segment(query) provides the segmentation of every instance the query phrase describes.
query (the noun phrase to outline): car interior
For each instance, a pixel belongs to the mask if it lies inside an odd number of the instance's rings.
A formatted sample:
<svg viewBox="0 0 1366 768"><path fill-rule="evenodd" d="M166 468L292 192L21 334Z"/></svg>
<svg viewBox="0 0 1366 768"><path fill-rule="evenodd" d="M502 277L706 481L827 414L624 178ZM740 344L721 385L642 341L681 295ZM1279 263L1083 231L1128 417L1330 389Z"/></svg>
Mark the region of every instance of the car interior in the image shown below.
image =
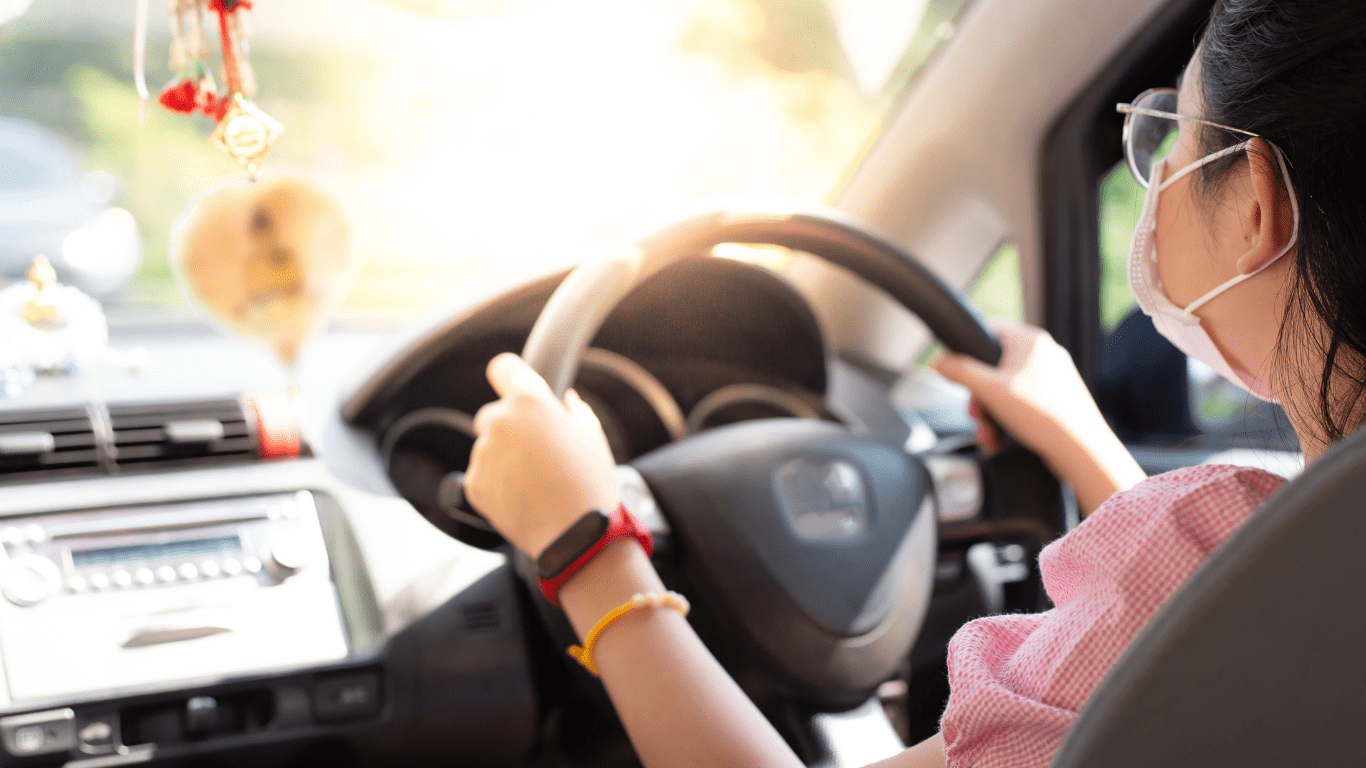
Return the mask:
<svg viewBox="0 0 1366 768"><path fill-rule="evenodd" d="M148 321L107 296L111 353L96 361L0 383L0 766L36 766L631 766L639 763L600 683L563 652L577 640L564 615L539 595L532 562L515 552L463 497L476 411L495 397L484 368L498 352L520 352L560 395L572 387L597 413L617 461L622 500L655 534L653 561L668 586L688 596L697 633L808 766L857 766L880 760L936 733L947 694L946 643L961 625L981 615L1047 610L1036 556L1080 521L1074 496L1033 453L1009 440L990 456L975 444L966 394L924 365L938 346L994 363L1001 353L989 317L1040 324L1071 353L1107 418L1149 474L1206 462L1259 465L1293 480L1172 601L1101 686L1065 742L1054 766L1262 764L1355 762L1364 621L1339 596L1355 553L1362 436L1346 440L1306 470L1280 408L1245 397L1162 340L1124 291L1123 260L1142 194L1122 162L1118 103L1178 77L1210 10L1211 0L926 0L934 44L905 72L855 161L830 187L808 195L712 197L663 205L596 245L542 266L486 264L466 289L388 326L339 321L313 338L296 366L285 369L262 347L186 319ZM5 76L3 64L91 14L132 26L132 9L44 13L42 1L0 30L0 92L57 65L41 56ZM33 104L0 93L0 112L36 119L61 89L106 82L84 70L34 90ZM444 24L486 3L401 1L393 5ZM550 238L568 217L527 204L507 221ZM110 129L116 141L144 142L133 119ZM94 205L90 217L139 194L129 186ZM21 282L34 244L0 274ZM454 217L439 199L413 216ZM58 261L58 277L81 285L77 267ZM361 273L362 292L396 269Z"/></svg>

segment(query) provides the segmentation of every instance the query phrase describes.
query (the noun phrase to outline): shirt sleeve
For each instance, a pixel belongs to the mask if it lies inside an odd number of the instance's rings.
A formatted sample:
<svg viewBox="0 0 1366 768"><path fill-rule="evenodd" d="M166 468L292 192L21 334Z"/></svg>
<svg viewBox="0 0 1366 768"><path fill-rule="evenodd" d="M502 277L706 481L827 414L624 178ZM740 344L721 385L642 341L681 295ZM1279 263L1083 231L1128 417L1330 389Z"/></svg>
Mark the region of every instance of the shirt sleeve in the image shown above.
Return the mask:
<svg viewBox="0 0 1366 768"><path fill-rule="evenodd" d="M1055 607L1044 614L992 616L965 624L951 640L947 654L951 694L940 724L948 768L1018 768L1049 765L1085 701L1138 633L1167 600L1232 532L1285 481L1266 472L1242 467L1200 465L1153 477L1124 493L1116 494L1070 533L1046 547L1039 559L1045 589Z"/></svg>

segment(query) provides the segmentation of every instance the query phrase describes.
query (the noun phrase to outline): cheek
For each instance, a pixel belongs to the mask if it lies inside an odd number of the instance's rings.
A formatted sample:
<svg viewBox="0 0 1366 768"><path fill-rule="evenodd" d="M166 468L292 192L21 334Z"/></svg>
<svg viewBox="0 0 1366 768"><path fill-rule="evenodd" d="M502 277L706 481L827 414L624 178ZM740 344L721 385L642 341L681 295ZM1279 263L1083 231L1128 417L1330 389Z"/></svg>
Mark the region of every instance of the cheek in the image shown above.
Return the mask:
<svg viewBox="0 0 1366 768"><path fill-rule="evenodd" d="M1174 185L1161 193L1157 212L1155 238L1159 274L1165 293L1175 306L1183 308L1200 297L1208 283L1203 266L1207 266L1209 259L1204 258L1206 247L1202 228L1185 193L1188 185L1179 179Z"/></svg>

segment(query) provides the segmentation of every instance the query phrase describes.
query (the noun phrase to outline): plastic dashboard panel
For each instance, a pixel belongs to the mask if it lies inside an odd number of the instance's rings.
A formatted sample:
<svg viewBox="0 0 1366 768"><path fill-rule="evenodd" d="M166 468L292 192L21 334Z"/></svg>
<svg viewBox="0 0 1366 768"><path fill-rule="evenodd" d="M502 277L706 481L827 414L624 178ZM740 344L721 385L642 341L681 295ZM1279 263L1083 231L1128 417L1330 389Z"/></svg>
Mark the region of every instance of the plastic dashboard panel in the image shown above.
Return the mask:
<svg viewBox="0 0 1366 768"><path fill-rule="evenodd" d="M781 279L760 268L728 259L698 258L664 270L628 295L602 328L592 345L634 359L667 384L686 410L717 386L744 379L788 386L823 395L827 387L825 347L817 320L803 299ZM380 434L401 415L423 407L441 406L472 413L495 396L483 376L487 361L502 351L520 351L536 318L559 280L555 277L508 294L476 310L454 326L437 326L418 338L357 389L342 408L348 422Z"/></svg>
<svg viewBox="0 0 1366 768"><path fill-rule="evenodd" d="M321 461L304 459L210 469L13 485L0 498L0 517L115 506L193 502L202 499L310 490L316 500L347 635L347 657L335 662L284 669L271 669L0 704L0 731L11 718L71 710L76 733L97 722L110 724L122 745L117 753L87 757L150 765L278 766L519 765L533 745L537 718L529 649L516 580L503 556L471 550L434 532L401 501L371 494L340 481ZM217 721L222 730L190 734L185 715L199 697L210 697L229 716ZM72 751L19 759L0 749L0 765L59 765L81 753Z"/></svg>

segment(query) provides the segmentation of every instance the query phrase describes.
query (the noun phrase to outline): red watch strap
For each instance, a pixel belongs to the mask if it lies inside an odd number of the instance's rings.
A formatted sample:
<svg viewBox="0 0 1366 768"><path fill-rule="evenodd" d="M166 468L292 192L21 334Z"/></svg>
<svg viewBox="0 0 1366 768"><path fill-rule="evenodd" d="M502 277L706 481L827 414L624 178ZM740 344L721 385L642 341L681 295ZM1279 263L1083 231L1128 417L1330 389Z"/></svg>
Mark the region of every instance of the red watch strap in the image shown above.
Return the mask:
<svg viewBox="0 0 1366 768"><path fill-rule="evenodd" d="M651 555L653 550L653 540L651 534L623 505L619 505L608 514L609 526L601 538L560 573L551 579L538 578L539 585L544 595L553 606L560 607L558 593L563 584L579 571L611 542L616 539L626 537L633 537L641 544L647 556Z"/></svg>

